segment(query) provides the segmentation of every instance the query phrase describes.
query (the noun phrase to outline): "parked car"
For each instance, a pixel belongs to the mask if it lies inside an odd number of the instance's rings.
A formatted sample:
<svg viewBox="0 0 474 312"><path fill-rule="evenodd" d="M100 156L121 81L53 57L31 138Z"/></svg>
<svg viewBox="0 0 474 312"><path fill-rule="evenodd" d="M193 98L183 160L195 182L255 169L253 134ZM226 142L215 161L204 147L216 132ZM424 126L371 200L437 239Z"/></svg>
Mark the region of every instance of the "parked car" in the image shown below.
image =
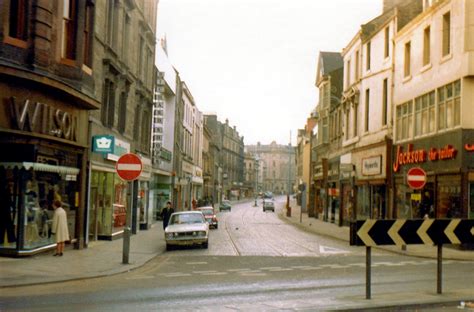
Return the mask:
<svg viewBox="0 0 474 312"><path fill-rule="evenodd" d="M230 212L231 210L231 205L230 201L227 200L223 200L220 205L219 207L219 211L221 211L225 210Z"/></svg>
<svg viewBox="0 0 474 312"><path fill-rule="evenodd" d="M209 225L209 227L212 227L216 229L218 228L218 220L216 215L212 206L208 206L204 207L201 207L197 208L197 210L202 212L205 218Z"/></svg>
<svg viewBox="0 0 474 312"><path fill-rule="evenodd" d="M165 238L167 251L176 246L195 245L200 245L205 248L208 248L208 243L209 225L201 211L186 211L182 212L176 212L171 215L168 225L165 230Z"/></svg>
<svg viewBox="0 0 474 312"><path fill-rule="evenodd" d="M263 202L263 211L265 212L267 210L272 210L274 213L275 209L274 202L272 201L268 201L268 200Z"/></svg>

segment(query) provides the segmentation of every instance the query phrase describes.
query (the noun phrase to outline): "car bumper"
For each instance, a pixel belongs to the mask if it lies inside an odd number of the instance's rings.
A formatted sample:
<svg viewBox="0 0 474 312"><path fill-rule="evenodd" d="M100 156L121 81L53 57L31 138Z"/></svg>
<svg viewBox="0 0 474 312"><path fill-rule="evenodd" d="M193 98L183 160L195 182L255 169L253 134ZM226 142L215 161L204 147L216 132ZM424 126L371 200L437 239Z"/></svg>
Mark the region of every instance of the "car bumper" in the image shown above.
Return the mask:
<svg viewBox="0 0 474 312"><path fill-rule="evenodd" d="M184 239L186 238L176 239L166 239L166 243L167 245L182 246L186 246L202 244L209 242L207 237L199 237L201 238Z"/></svg>

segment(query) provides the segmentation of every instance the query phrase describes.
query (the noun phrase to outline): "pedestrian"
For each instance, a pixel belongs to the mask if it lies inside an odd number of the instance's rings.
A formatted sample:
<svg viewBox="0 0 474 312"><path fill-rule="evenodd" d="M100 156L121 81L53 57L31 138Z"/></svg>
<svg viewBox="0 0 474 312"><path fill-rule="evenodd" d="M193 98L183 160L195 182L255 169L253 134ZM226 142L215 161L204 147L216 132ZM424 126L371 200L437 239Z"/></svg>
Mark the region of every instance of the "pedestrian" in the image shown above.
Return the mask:
<svg viewBox="0 0 474 312"><path fill-rule="evenodd" d="M66 211L62 207L62 203L58 200L54 200L53 204L53 208L55 209L53 217L52 232L55 236L56 244L57 242L56 248L56 252L53 256L63 256L64 249L65 245L65 241L69 241L69 233L68 228Z"/></svg>
<svg viewBox="0 0 474 312"><path fill-rule="evenodd" d="M163 229L166 229L167 225L168 225L169 219L172 213L174 213L174 209L171 207L171 203L172 202L168 201L165 208L163 208L161 212L161 216L163 221Z"/></svg>

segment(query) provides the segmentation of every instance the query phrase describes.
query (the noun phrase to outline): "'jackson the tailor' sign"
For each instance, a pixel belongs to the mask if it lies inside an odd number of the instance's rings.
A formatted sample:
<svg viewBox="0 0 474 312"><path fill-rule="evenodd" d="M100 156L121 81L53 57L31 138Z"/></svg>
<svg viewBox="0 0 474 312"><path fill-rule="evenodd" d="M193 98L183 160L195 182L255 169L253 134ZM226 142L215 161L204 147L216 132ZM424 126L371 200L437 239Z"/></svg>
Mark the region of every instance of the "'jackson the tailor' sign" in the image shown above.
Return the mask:
<svg viewBox="0 0 474 312"><path fill-rule="evenodd" d="M440 148L436 148L432 147L427 151L423 149L413 149L413 144L408 144L407 151L403 151L402 146L398 146L397 149L393 166L393 171L398 172L401 166L409 164L416 164L423 163L429 160L429 161L448 160L455 159L457 154L457 150L453 146L449 144L445 146Z"/></svg>
<svg viewBox="0 0 474 312"><path fill-rule="evenodd" d="M10 97L11 109L11 116L14 124L18 130L48 135L72 141L77 141L77 130L78 118L74 115L44 103L36 102L31 102L28 98L22 102L18 101L15 97Z"/></svg>

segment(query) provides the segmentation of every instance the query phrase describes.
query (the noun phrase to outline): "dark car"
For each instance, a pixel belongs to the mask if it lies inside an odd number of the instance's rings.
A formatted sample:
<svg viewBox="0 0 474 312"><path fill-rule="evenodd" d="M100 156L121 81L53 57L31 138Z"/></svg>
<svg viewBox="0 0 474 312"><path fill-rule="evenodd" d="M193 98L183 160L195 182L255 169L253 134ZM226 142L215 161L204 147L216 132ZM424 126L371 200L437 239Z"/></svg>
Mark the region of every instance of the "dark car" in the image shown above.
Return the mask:
<svg viewBox="0 0 474 312"><path fill-rule="evenodd" d="M270 210L274 212L275 210L274 202L272 201L264 201L263 204L263 211L265 212L266 210Z"/></svg>
<svg viewBox="0 0 474 312"><path fill-rule="evenodd" d="M225 210L230 212L231 210L231 205L229 201L227 200L223 200L220 205L219 207L219 211L223 211Z"/></svg>
<svg viewBox="0 0 474 312"><path fill-rule="evenodd" d="M197 208L197 210L202 212L205 218L209 225L209 227L212 227L216 229L218 228L218 220L216 214L215 216L214 208L211 206L207 206L209 207L201 207Z"/></svg>

